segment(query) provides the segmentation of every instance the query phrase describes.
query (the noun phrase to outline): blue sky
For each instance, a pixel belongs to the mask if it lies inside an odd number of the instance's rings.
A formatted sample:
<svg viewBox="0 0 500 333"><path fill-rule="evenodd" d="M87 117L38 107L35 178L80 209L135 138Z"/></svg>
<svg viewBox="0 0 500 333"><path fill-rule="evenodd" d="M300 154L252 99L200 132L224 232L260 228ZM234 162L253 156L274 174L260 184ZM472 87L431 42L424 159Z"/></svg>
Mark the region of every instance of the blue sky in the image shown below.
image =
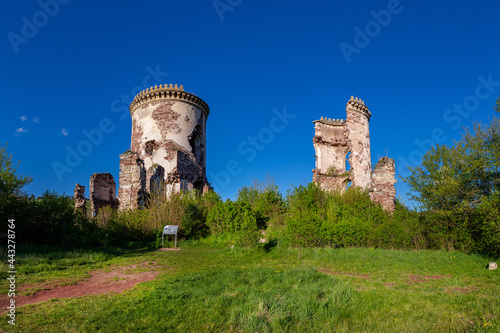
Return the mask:
<svg viewBox="0 0 500 333"><path fill-rule="evenodd" d="M92 172L110 172L118 183L119 155L130 148L131 122L127 107L137 90L164 83L183 84L186 91L193 92L208 103L211 110L207 123L207 177L223 198L234 198L240 187L270 174L284 191L292 185L306 184L311 181L314 166L313 121L322 117L345 118L345 104L351 95L363 98L373 115L370 122L372 164L385 155L395 158L398 176L406 174L406 165L417 165L424 150L436 143L449 143L460 137L461 126L470 126L473 121L487 121L493 114L492 105L500 93L500 52L498 16L500 5L497 1L441 1L432 3L420 0L327 2L323 1L250 1L246 0L186 1L131 1L27 0L5 3L1 16L2 27L1 64L2 120L0 124L0 141L19 163L19 172L35 179L25 190L38 196L46 190L72 194L76 182L87 186ZM397 195L406 198L407 186L398 178ZM270 128L274 117L280 117L282 126Z"/></svg>

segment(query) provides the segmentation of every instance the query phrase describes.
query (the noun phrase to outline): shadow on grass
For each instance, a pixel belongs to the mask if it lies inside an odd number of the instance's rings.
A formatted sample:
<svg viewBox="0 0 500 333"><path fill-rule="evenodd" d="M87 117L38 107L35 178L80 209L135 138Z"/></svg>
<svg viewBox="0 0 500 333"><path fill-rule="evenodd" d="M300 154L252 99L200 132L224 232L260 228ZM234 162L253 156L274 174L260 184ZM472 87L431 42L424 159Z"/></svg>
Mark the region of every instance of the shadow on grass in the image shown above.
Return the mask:
<svg viewBox="0 0 500 333"><path fill-rule="evenodd" d="M268 253L273 250L273 249L277 247L278 243L278 241L277 239L273 239L268 242L264 244L263 248L266 253Z"/></svg>

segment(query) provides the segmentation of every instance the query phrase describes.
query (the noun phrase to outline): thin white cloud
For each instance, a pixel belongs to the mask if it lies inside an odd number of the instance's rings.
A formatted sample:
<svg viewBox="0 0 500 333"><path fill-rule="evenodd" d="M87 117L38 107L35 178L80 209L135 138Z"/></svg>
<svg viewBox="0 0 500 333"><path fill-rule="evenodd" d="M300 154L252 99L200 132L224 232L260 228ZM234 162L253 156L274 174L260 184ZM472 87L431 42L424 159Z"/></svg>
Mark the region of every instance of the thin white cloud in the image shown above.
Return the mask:
<svg viewBox="0 0 500 333"><path fill-rule="evenodd" d="M63 136L67 136L69 133L67 129L63 128L60 130L60 131Z"/></svg>
<svg viewBox="0 0 500 333"><path fill-rule="evenodd" d="M25 129L22 126L21 128L17 128L15 135L18 136L22 134L23 133L28 133L29 131Z"/></svg>
<svg viewBox="0 0 500 333"><path fill-rule="evenodd" d="M33 122L36 123L40 123L40 118L33 118Z"/></svg>
<svg viewBox="0 0 500 333"><path fill-rule="evenodd" d="M20 119L22 122L23 122L27 120L27 117L25 116L21 116Z"/></svg>

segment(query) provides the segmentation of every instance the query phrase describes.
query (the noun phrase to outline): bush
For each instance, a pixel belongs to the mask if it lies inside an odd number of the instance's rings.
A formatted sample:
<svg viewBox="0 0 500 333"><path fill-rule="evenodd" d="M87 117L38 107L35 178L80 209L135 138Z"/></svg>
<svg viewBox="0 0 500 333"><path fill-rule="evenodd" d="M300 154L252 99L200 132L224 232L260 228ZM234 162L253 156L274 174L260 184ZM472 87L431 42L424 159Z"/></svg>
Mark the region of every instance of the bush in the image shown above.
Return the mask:
<svg viewBox="0 0 500 333"><path fill-rule="evenodd" d="M257 220L258 229L266 229L269 223L269 222L280 223L281 221L280 217L283 213L285 208L285 203L277 185L275 183L273 179L268 177L265 182L260 182L257 180L253 181L253 186L244 186L238 191L237 202L248 204L251 208L255 215Z"/></svg>
<svg viewBox="0 0 500 333"><path fill-rule="evenodd" d="M10 214L7 216L16 220L15 224L19 242L30 244L37 244L56 245L71 248L93 246L98 245L99 228L91 222L79 212L75 212L73 201L68 197L58 195L52 192L46 192L39 198L20 196L13 198L9 206Z"/></svg>
<svg viewBox="0 0 500 333"><path fill-rule="evenodd" d="M256 216L250 205L244 202L233 202L229 199L224 202L218 202L208 211L207 220L207 225L213 235L228 233L237 235L237 244L244 246L251 246L256 245L259 238L259 234Z"/></svg>
<svg viewBox="0 0 500 333"><path fill-rule="evenodd" d="M500 256L500 201L499 196L495 194L483 200L477 207L461 206L452 211L439 210L421 213L421 221L424 228L424 235L428 242L428 247L432 249L439 249L458 250L469 253L476 253L491 256Z"/></svg>
<svg viewBox="0 0 500 333"><path fill-rule="evenodd" d="M326 193L312 183L307 186L300 186L293 191L288 198L289 206L288 214L289 218L286 223L285 234L290 245L295 246L305 246L364 247L397 248L404 249L415 247L422 248L422 237L419 227L419 220L415 213L399 204L393 215L386 213L379 204L372 202L367 191L363 191L358 188L348 188L343 194L336 192Z"/></svg>

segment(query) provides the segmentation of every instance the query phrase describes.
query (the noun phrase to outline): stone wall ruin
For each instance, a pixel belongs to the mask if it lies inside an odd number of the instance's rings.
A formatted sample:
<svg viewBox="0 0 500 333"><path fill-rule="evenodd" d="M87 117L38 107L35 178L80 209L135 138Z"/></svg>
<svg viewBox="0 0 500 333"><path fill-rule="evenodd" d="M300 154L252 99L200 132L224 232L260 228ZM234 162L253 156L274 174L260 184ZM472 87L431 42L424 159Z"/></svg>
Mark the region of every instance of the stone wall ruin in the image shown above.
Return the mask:
<svg viewBox="0 0 500 333"><path fill-rule="evenodd" d="M76 182L74 191L75 209L76 211L80 211L83 215L83 216L87 216L86 202L85 195L85 186L80 185Z"/></svg>
<svg viewBox="0 0 500 333"><path fill-rule="evenodd" d="M382 157L378 162L374 168L371 175L370 196L372 200L380 203L385 210L390 211L394 211L395 207L395 198L396 194L395 183L397 182L395 176L395 162L393 159L386 157Z"/></svg>
<svg viewBox="0 0 500 333"><path fill-rule="evenodd" d="M118 209L118 202L116 199L116 185L112 175L108 173L95 173L90 177L89 197L91 204L91 212L93 217L97 215L99 211L105 207L109 207L114 210Z"/></svg>
<svg viewBox="0 0 500 333"><path fill-rule="evenodd" d="M392 212L395 207L395 173L394 160L387 158L381 158L372 172L371 161L369 122L372 114L362 100L352 96L346 105L346 120L325 118L314 121L315 127L315 133L313 143L316 154L316 167L313 171L313 181L325 190L335 190L343 192L349 185L369 190L372 200L380 203L385 210Z"/></svg>

